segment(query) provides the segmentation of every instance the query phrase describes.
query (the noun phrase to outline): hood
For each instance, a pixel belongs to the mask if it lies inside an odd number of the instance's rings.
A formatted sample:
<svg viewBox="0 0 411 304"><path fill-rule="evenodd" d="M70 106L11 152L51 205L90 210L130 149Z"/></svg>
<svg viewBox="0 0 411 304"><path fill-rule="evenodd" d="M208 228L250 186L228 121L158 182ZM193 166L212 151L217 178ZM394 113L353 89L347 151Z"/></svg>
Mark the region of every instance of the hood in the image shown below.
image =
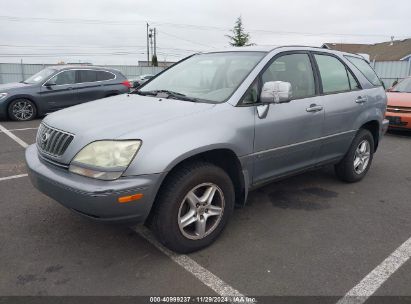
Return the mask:
<svg viewBox="0 0 411 304"><path fill-rule="evenodd" d="M124 94L117 96L111 97L71 107L54 113L47 116L44 120L45 123L52 127L75 134L77 138L81 137L88 140L109 139L116 139L126 134L138 131L151 126L157 126L171 120L183 117L198 112L207 110L213 108L215 104L200 103L136 95L134 94Z"/></svg>
<svg viewBox="0 0 411 304"><path fill-rule="evenodd" d="M20 88L25 87L32 86L29 84L21 83L15 82L17 83L12 83L0 84L0 93L2 92L6 92L11 90Z"/></svg>
<svg viewBox="0 0 411 304"><path fill-rule="evenodd" d="M407 107L411 107L411 93L388 92L387 92L388 104L390 106Z"/></svg>

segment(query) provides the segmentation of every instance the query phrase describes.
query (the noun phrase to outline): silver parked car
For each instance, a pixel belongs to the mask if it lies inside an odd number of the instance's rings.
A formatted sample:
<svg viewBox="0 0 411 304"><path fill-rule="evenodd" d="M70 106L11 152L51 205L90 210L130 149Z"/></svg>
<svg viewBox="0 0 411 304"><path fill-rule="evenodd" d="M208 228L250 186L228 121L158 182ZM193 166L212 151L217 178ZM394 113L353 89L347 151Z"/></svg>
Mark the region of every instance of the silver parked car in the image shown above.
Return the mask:
<svg viewBox="0 0 411 304"><path fill-rule="evenodd" d="M236 205L244 206L249 191L268 182L324 165L334 165L337 176L348 183L361 180L370 168L373 156L388 125L384 117L387 100L383 85L362 56L309 47L279 47L274 49L251 47L192 55L161 73L132 94L112 97L80 105L51 114L44 119L39 129L36 144L26 148L26 158L32 183L42 192L74 211L89 218L106 222L144 222L151 227L161 242L169 248L178 252L191 252L211 244L223 230Z"/></svg>

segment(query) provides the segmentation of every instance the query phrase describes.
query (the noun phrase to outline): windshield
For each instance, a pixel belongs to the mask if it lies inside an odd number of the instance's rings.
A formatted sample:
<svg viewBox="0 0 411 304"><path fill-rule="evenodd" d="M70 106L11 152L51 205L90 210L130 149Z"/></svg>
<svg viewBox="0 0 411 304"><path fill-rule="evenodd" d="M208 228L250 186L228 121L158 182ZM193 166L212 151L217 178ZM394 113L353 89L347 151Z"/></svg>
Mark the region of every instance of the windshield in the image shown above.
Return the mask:
<svg viewBox="0 0 411 304"><path fill-rule="evenodd" d="M143 86L139 91L144 94L145 93L155 91L169 91L183 94L187 97L217 103L222 102L228 99L265 54L264 52L222 52L216 53L195 55L170 68L160 75Z"/></svg>
<svg viewBox="0 0 411 304"><path fill-rule="evenodd" d="M46 68L35 74L24 81L24 83L31 84L35 84L40 83L44 81L57 70L49 68Z"/></svg>
<svg viewBox="0 0 411 304"><path fill-rule="evenodd" d="M411 78L406 78L395 86L394 85L393 89L390 91L397 92L411 93Z"/></svg>

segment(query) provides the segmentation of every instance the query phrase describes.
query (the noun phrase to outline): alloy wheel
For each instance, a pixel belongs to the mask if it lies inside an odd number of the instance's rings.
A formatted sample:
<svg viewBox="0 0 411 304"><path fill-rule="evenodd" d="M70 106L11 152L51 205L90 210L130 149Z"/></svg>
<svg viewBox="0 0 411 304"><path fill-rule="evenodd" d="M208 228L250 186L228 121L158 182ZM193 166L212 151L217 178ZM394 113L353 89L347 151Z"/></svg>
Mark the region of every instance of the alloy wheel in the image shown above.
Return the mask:
<svg viewBox="0 0 411 304"><path fill-rule="evenodd" d="M181 232L186 238L194 240L202 239L214 231L220 222L223 216L225 201L222 190L216 185L212 183L203 183L190 190L181 203L178 214L178 224Z"/></svg>
<svg viewBox="0 0 411 304"><path fill-rule="evenodd" d="M14 117L15 117L19 120L28 120L32 118L34 111L33 107L30 103L30 102L22 100L23 101L19 101L14 104L12 110Z"/></svg>
<svg viewBox="0 0 411 304"><path fill-rule="evenodd" d="M365 171L368 166L370 159L370 154L371 152L370 145L369 141L363 139L357 147L356 151L355 152L353 166L354 166L354 170L357 174L361 174Z"/></svg>

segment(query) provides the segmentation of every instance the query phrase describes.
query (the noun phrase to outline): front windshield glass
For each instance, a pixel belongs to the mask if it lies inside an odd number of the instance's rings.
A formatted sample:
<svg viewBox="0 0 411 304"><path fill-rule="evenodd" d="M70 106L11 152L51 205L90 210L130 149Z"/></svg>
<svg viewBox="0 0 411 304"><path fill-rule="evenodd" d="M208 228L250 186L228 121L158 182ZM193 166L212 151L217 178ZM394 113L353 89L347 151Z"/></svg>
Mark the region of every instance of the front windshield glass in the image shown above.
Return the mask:
<svg viewBox="0 0 411 304"><path fill-rule="evenodd" d="M406 78L395 86L392 90L394 92L398 92L411 93L411 78Z"/></svg>
<svg viewBox="0 0 411 304"><path fill-rule="evenodd" d="M49 68L46 68L35 74L24 81L24 83L31 84L37 84L44 81L57 70Z"/></svg>
<svg viewBox="0 0 411 304"><path fill-rule="evenodd" d="M195 55L172 67L142 87L139 91L144 94L144 93L163 90L175 92L186 95L188 97L206 101L218 103L227 100L250 72L264 56L265 52L223 52L219 53L215 53Z"/></svg>

